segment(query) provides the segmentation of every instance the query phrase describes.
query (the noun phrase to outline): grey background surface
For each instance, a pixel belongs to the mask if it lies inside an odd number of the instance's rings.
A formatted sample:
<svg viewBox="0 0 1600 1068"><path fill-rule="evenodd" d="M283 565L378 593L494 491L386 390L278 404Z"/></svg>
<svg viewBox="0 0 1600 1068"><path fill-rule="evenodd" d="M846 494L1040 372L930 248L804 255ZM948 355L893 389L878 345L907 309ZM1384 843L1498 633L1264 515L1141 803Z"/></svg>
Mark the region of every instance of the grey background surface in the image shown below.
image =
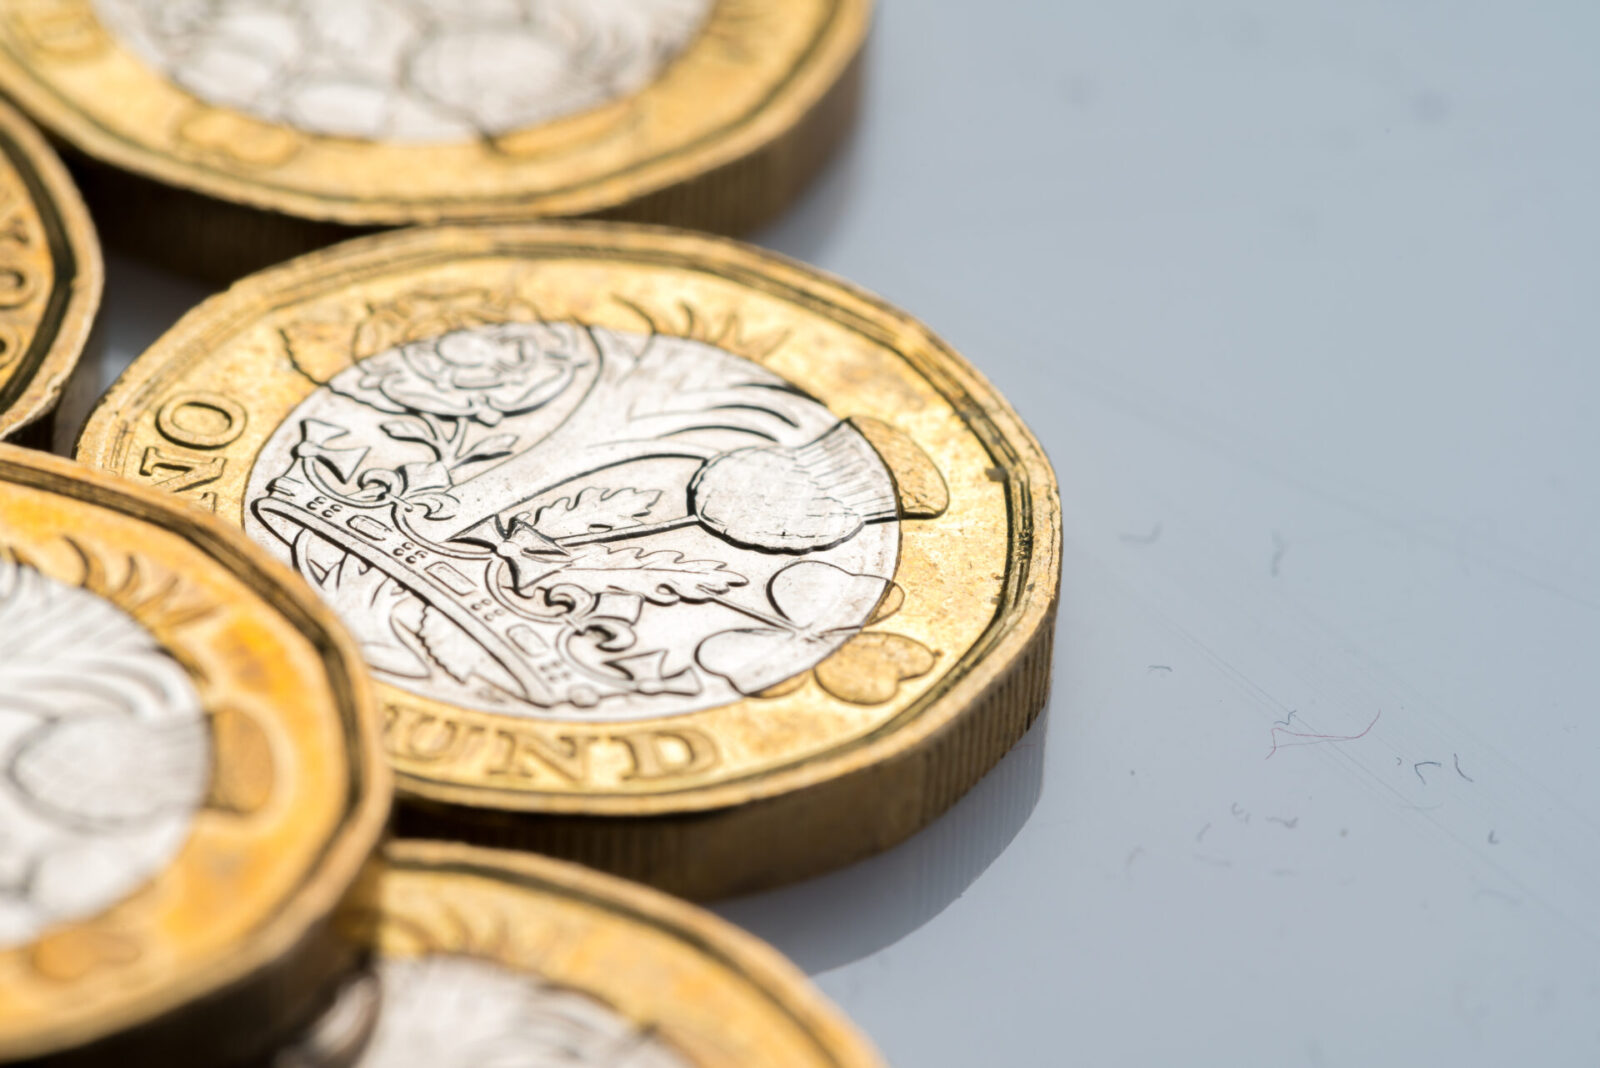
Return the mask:
<svg viewBox="0 0 1600 1068"><path fill-rule="evenodd" d="M942 3L885 0L872 43L865 115L847 150L789 216L754 239L855 280L922 316L992 378L1040 434L1058 469L1066 511L1066 555L1056 685L1046 718L1005 762L944 820L890 854L809 883L719 907L797 959L899 1066L1600 1064L1600 826L1595 665L1600 642L1599 307L1600 4L1347 0ZM113 258L107 311L110 375L201 295L200 288Z"/></svg>

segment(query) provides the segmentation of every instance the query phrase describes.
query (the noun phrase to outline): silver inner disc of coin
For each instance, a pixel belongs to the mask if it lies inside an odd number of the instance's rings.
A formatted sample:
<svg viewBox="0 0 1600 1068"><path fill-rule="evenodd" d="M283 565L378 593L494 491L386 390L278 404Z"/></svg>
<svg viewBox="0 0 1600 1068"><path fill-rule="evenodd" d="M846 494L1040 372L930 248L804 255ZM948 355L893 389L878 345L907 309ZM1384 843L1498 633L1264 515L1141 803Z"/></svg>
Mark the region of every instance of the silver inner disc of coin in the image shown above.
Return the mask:
<svg viewBox="0 0 1600 1068"><path fill-rule="evenodd" d="M601 106L644 88L697 36L716 0L92 0L100 21L132 53L203 102L317 134L398 142L449 142L505 134Z"/></svg>
<svg viewBox="0 0 1600 1068"><path fill-rule="evenodd" d="M169 864L187 838L206 791L211 764L211 739L201 700L186 672L137 621L107 600L5 558L0 563L0 738L0 949L32 941L54 925L87 918L122 900Z"/></svg>
<svg viewBox="0 0 1600 1068"><path fill-rule="evenodd" d="M893 478L863 434L785 380L750 360L700 341L552 322L514 322L467 328L388 349L348 367L296 407L260 452L246 491L246 531L307 578L355 633L378 677L415 694L488 711L557 719L624 720L686 713L754 695L811 668L861 630L891 585L899 550L898 506Z"/></svg>
<svg viewBox="0 0 1600 1068"><path fill-rule="evenodd" d="M689 1062L653 1031L634 1024L607 1005L580 992L547 984L484 959L444 955L415 958L381 958L371 972L346 985L333 1005L306 1037L280 1054L273 1068L689 1068Z"/></svg>

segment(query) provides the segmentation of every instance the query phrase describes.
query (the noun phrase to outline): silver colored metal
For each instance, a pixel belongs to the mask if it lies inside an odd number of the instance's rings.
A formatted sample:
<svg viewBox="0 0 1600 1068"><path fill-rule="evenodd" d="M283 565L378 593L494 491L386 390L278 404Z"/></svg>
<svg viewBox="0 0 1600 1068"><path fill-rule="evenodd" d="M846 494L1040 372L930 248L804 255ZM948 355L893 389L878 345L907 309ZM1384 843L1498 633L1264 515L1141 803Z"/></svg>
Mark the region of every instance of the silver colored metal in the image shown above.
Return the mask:
<svg viewBox="0 0 1600 1068"><path fill-rule="evenodd" d="M779 377L750 361L704 342L554 322L516 322L464 329L383 351L338 374L295 409L262 449L247 489L246 530L309 579L362 642L369 663L383 680L415 693L476 708L538 717L619 720L685 713L754 694L817 664L862 628L889 588L900 546L894 480L862 434Z"/></svg>
<svg viewBox="0 0 1600 1068"><path fill-rule="evenodd" d="M688 1068L688 1061L648 1030L641 1029L607 1006L581 993L550 985L485 960L458 956L380 957L373 970L347 984L334 1005L305 1039L280 1055L273 1068Z"/></svg>
<svg viewBox="0 0 1600 1068"><path fill-rule="evenodd" d="M93 0L101 21L134 53L204 102L318 134L409 142L454 141L505 134L603 105L644 87L694 39L713 7L713 0L141 0Z"/></svg>
<svg viewBox="0 0 1600 1068"><path fill-rule="evenodd" d="M211 765L211 738L201 700L187 674L129 614L90 591L65 584L11 559L0 558L0 759L0 949L29 942L53 925L88 917L121 900L165 866L178 852L205 797Z"/></svg>

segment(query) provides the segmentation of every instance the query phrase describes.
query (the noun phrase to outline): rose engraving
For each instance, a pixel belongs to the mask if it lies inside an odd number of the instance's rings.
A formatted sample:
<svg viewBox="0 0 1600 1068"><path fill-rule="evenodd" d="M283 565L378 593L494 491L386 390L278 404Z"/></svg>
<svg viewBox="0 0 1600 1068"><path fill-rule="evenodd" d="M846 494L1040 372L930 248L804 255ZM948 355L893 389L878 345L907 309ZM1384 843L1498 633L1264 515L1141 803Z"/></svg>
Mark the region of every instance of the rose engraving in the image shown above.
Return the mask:
<svg viewBox="0 0 1600 1068"><path fill-rule="evenodd" d="M508 323L474 329L455 330L436 338L411 342L364 361L354 388L346 387L354 398L379 409L395 413L412 412L472 420L492 427L507 416L533 410L566 389L585 358L569 349L570 340L540 323Z"/></svg>

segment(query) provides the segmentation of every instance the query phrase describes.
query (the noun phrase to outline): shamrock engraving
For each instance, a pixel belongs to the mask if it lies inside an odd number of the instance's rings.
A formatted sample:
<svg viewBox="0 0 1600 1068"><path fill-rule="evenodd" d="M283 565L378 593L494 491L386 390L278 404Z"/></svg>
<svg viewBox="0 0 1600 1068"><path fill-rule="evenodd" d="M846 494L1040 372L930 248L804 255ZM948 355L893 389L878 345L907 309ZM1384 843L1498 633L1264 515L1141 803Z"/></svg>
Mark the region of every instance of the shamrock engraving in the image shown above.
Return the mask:
<svg viewBox="0 0 1600 1068"><path fill-rule="evenodd" d="M926 675L936 664L939 655L920 642L905 635L882 631L863 631L854 635L814 668L767 687L755 695L764 698L782 697L795 692L814 680L820 688L835 698L859 705L881 704L893 699L902 683ZM904 603L904 592L898 585L891 584L867 621L868 626L881 622L895 614Z"/></svg>
<svg viewBox="0 0 1600 1068"><path fill-rule="evenodd" d="M816 650L805 659L817 661L858 630L862 604L877 604L890 584L885 578L854 574L822 561L800 561L779 571L768 584L767 595L777 615L766 614L728 601L720 602L764 622L765 626L722 631L701 641L695 655L700 667L727 680L741 693L752 696L779 682L789 674L782 665L793 662L791 647L797 645Z"/></svg>

